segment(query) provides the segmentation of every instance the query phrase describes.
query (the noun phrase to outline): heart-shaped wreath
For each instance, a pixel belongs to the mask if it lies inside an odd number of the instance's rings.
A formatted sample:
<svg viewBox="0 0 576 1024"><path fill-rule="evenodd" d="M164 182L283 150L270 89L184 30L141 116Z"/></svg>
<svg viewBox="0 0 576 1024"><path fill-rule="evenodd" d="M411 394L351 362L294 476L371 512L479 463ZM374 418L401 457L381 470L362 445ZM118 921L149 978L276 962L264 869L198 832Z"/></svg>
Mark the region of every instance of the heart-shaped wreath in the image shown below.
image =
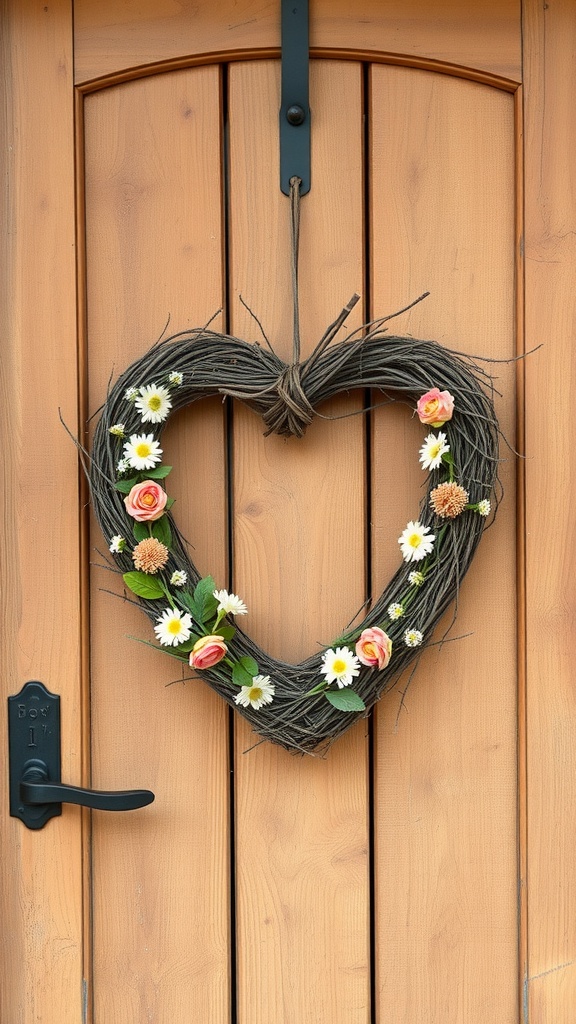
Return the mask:
<svg viewBox="0 0 576 1024"><path fill-rule="evenodd" d="M354 296L306 360L288 365L269 348L204 328L166 338L130 366L110 389L96 429L91 459L90 480L95 514L128 589L137 595L154 628L157 648L190 667L246 718L258 734L295 752L321 750L370 709L429 641L436 624L457 593L483 532L497 475L499 429L494 410L491 376L470 357L445 349L436 342L387 335L381 319L353 333L346 341L330 345L358 296ZM399 537L402 564L360 624L346 630L329 646L296 665L275 661L231 621L247 611L241 598L217 587L212 577L200 577L173 519L164 483L171 467L162 464L161 432L170 415L193 402L215 394L239 399L263 417L268 433L303 435L320 401L356 388L371 388L412 406L427 429L419 460L430 476L419 513Z"/></svg>

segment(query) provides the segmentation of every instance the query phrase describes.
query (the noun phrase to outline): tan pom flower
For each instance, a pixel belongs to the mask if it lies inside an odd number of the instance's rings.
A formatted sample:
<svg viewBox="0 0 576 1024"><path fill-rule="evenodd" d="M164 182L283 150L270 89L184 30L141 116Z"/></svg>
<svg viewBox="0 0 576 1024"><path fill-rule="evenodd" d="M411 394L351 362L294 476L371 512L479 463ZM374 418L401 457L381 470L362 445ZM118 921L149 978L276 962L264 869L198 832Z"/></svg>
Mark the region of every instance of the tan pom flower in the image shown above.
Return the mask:
<svg viewBox="0 0 576 1024"><path fill-rule="evenodd" d="M430 494L430 503L436 514L441 518L455 518L462 512L468 502L469 494L462 486L454 482L446 482L437 486Z"/></svg>
<svg viewBox="0 0 576 1024"><path fill-rule="evenodd" d="M149 574L153 574L157 572L166 565L169 557L169 552L166 546L155 538L151 537L145 539L138 544L135 548L132 555L134 564L137 569Z"/></svg>

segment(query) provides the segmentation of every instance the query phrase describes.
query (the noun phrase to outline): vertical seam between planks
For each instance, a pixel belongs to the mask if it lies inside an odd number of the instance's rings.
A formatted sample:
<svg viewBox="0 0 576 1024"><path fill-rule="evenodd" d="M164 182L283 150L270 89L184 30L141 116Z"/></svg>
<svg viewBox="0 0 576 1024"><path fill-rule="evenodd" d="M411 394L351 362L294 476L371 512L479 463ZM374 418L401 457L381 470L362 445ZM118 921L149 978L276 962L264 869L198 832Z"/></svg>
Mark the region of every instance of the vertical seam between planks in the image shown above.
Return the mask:
<svg viewBox="0 0 576 1024"><path fill-rule="evenodd" d="M368 777L367 784L368 806L368 851L369 949L368 965L369 971L369 1024L378 1024L376 1017L376 906L375 883L375 837L374 714L368 718L367 738L368 752ZM371 258L370 149L370 64L364 63L362 71L363 154L363 243L364 265L364 322L368 322L373 315L371 289ZM366 554L365 597L372 598L372 562L373 558L372 527L373 520L372 459L373 432L372 427L372 412L365 411L365 424L366 532L365 550ZM366 411L372 405L373 393L367 389L363 398Z"/></svg>
<svg viewBox="0 0 576 1024"><path fill-rule="evenodd" d="M229 1016L230 1024L237 1024L237 946L236 931L237 927L236 906L236 839L235 835L236 815L235 786L235 743L234 710L228 707L229 808ZM230 328L230 216L228 74L228 65L221 65L221 119L222 143L221 155L222 167L223 287L223 330L228 333ZM223 414L225 437L227 585L231 590L234 570L233 559L233 412L231 399L227 398L223 405Z"/></svg>

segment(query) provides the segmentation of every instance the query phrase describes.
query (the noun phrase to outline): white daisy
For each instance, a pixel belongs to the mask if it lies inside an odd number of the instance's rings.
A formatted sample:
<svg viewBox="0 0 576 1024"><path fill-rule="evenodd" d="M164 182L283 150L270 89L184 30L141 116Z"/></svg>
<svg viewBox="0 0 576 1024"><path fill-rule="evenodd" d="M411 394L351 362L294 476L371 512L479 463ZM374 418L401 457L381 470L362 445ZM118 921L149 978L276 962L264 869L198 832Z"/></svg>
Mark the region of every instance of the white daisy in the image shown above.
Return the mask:
<svg viewBox="0 0 576 1024"><path fill-rule="evenodd" d="M480 515L486 517L490 514L491 508L491 502L487 499L482 499L477 505L477 510Z"/></svg>
<svg viewBox="0 0 576 1024"><path fill-rule="evenodd" d="M406 646L411 647L416 647L421 645L423 641L423 634L417 629L412 628L405 631L404 636L404 642Z"/></svg>
<svg viewBox="0 0 576 1024"><path fill-rule="evenodd" d="M129 441L124 444L124 455L130 467L138 470L142 470L154 468L157 463L161 462L162 450L158 442L154 440L153 434L143 435L132 434Z"/></svg>
<svg viewBox="0 0 576 1024"><path fill-rule="evenodd" d="M138 388L133 386L126 389L124 394L125 400L133 402L137 398L138 394Z"/></svg>
<svg viewBox="0 0 576 1024"><path fill-rule="evenodd" d="M140 388L140 393L135 401L135 405L141 415L142 422L160 423L166 419L172 406L168 389L163 386L157 386L151 383L151 385Z"/></svg>
<svg viewBox="0 0 576 1024"><path fill-rule="evenodd" d="M109 429L109 433L115 436L123 437L125 430L125 423L118 423L112 425Z"/></svg>
<svg viewBox="0 0 576 1024"><path fill-rule="evenodd" d="M438 435L430 434L426 437L425 441L420 451L420 460L423 469L437 469L441 464L443 455L450 450L449 446L446 441L446 436L443 432L439 432Z"/></svg>
<svg viewBox="0 0 576 1024"><path fill-rule="evenodd" d="M173 386L180 386L183 382L183 373L174 371L169 374L168 379L169 383Z"/></svg>
<svg viewBox="0 0 576 1024"><path fill-rule="evenodd" d="M229 593L225 590L215 590L212 595L219 601L217 611L218 613L235 615L246 614L248 610L244 602L238 596Z"/></svg>
<svg viewBox="0 0 576 1024"><path fill-rule="evenodd" d="M388 617L393 621L398 619L404 615L404 609L400 603L395 602L390 604L387 610Z"/></svg>
<svg viewBox="0 0 576 1024"><path fill-rule="evenodd" d="M360 661L347 646L328 650L324 653L322 664L320 671L325 677L327 683L336 682L339 688L341 688L351 685L354 677L358 676L360 672Z"/></svg>
<svg viewBox="0 0 576 1024"><path fill-rule="evenodd" d="M252 685L244 685L234 699L237 704L246 707L250 706L256 710L260 709L263 705L271 703L273 699L275 691L275 686L271 681L269 676L258 675L252 678Z"/></svg>
<svg viewBox="0 0 576 1024"><path fill-rule="evenodd" d="M113 554L124 552L126 545L126 540L120 535L116 535L111 538L111 542L109 548L110 552L115 553Z"/></svg>
<svg viewBox="0 0 576 1024"><path fill-rule="evenodd" d="M186 572L182 570L175 570L172 575L170 581L171 585L177 587L181 587L185 585L187 581L188 577Z"/></svg>
<svg viewBox="0 0 576 1024"><path fill-rule="evenodd" d="M416 587L422 586L425 580L425 577L423 573L419 571L411 571L408 576L408 580L411 585Z"/></svg>
<svg viewBox="0 0 576 1024"><path fill-rule="evenodd" d="M161 645L169 646L170 645L175 646L184 642L190 638L192 622L190 615L175 609L170 608L166 608L157 620L157 623L154 627L154 631Z"/></svg>
<svg viewBox="0 0 576 1024"><path fill-rule="evenodd" d="M430 528L417 522L410 521L406 528L398 539L398 543L400 544L403 557L406 562L413 561L418 561L422 559L427 555L431 553L435 539L435 535L430 535Z"/></svg>

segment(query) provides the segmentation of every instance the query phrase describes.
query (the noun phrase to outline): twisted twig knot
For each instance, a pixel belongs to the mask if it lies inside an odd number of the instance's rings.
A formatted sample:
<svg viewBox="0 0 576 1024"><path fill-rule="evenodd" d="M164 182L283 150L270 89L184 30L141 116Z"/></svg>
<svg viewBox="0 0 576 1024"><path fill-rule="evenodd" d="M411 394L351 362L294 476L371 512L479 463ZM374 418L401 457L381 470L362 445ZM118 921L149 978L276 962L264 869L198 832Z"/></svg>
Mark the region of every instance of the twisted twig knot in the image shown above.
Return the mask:
<svg viewBox="0 0 576 1024"><path fill-rule="evenodd" d="M265 436L274 433L299 437L303 436L314 415L314 410L305 393L301 379L301 363L294 363L285 367L278 379L274 388L277 398L273 403L262 415L267 428Z"/></svg>

